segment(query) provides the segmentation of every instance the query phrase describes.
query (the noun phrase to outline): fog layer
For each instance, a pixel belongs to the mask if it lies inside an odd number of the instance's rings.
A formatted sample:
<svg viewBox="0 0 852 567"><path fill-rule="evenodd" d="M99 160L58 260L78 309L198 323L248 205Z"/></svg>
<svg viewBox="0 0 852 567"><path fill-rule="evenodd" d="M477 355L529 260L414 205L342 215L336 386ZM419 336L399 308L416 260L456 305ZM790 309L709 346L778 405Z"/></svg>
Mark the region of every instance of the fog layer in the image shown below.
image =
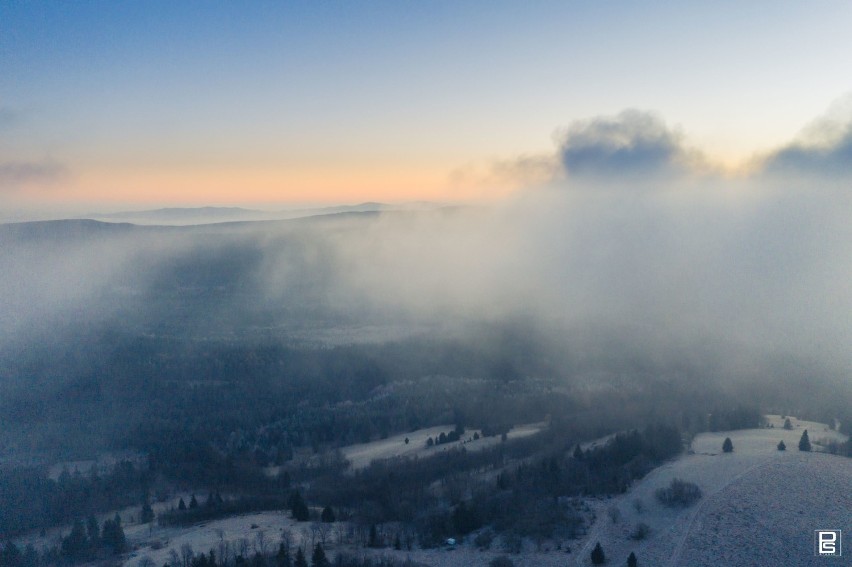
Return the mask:
<svg viewBox="0 0 852 567"><path fill-rule="evenodd" d="M521 320L547 337L549 348L636 350L655 360L708 357L753 374L766 358L789 357L835 376L847 376L852 367L850 321L852 244L849 147L852 134L848 122L817 122L826 135L801 140L757 160L749 175L732 176L714 169L698 152L684 146L684 137L653 114L632 110L613 117L598 117L565 128L552 158L557 174L545 185L527 188L491 206L329 215L296 221L240 223L174 228L58 223L6 225L2 233L2 342L19 348L44 331L110 324L151 333L232 336L261 331L285 338L315 336L346 328L337 340L374 340L400 337L400 331L442 333ZM368 333L367 328L393 329L388 333Z"/></svg>

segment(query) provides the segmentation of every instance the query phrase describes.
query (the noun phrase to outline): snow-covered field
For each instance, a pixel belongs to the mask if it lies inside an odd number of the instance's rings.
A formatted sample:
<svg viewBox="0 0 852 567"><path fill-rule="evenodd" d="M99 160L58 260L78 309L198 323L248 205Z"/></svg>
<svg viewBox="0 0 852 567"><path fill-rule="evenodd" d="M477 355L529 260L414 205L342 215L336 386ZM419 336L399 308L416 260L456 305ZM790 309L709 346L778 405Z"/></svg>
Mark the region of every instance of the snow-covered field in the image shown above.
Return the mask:
<svg viewBox="0 0 852 567"><path fill-rule="evenodd" d="M793 430L783 430L781 416L769 416L774 428L700 434L695 438L688 453L652 471L625 494L591 501L597 517L583 540L567 542L573 551L557 550L554 542L537 551L528 543L523 554L510 556L517 567L591 565L590 550L600 540L610 565L624 565L631 550L636 553L640 565L671 566L761 566L852 565L848 559L852 543L846 543L845 558L813 557L814 529L841 529L852 535L852 460L820 452L819 439L843 441L845 437L821 424L793 420ZM134 567L148 558L158 566L170 561L169 556L190 546L195 553L213 550L220 555L226 544L231 553L252 552L262 546L273 550L284 536L294 545L308 545L321 535L309 523L297 524L282 512L257 513L212 521L185 528L140 525L129 520L139 508L122 511L127 537L134 550L124 564ZM345 550L367 555L393 555L430 566L485 566L501 553L498 539L490 551L479 551L470 543L462 543L454 549L416 550L399 552L345 546ZM448 426L427 429L349 448L344 451L356 466L365 466L374 459L441 451L458 443L427 449L425 439L453 429ZM656 500L655 491L675 478L695 482L704 494L695 506L683 509L667 509ZM333 556L339 548L339 530L349 529L345 523L326 526L327 549ZM801 453L797 447L803 430L807 428L815 452ZM544 425L533 424L515 429L508 437L534 434ZM650 534L640 541L630 538L639 523L647 525ZM498 437L463 444L472 450L500 442ZM732 438L734 453L722 453L723 438ZM175 505L172 500L155 506L156 511ZM787 451L777 451L778 441L785 440ZM48 533L40 542L57 538L59 533Z"/></svg>
<svg viewBox="0 0 852 567"><path fill-rule="evenodd" d="M253 553L263 546L268 550L277 549L283 533L286 531L299 542L299 536L301 528L308 528L305 524L291 532L297 526L284 512L265 512L232 517L203 523L188 527L161 527L153 524L130 526L126 528L125 533L131 546L136 548L128 557L124 564L130 566L138 565L146 557L152 560L157 567L170 562L169 556L172 552L180 554L187 545L196 553L208 553L212 548L220 558L224 554L242 554Z"/></svg>
<svg viewBox="0 0 852 567"><path fill-rule="evenodd" d="M772 428L701 434L692 442L692 452L653 471L625 495L597 502L597 520L574 560L576 565L590 565L589 554L596 541L600 541L610 562L622 565L631 551L636 553L640 565L696 566L777 565L792 566L850 564L813 556L814 529L843 529L852 534L852 460L819 452L803 453L797 448L803 430L807 429L812 442L824 438L842 441L845 437L822 424L793 420L794 430L783 430L781 416L770 416ZM674 477L693 482L701 488L704 496L692 508L666 509L655 499L655 490L669 484ZM630 537L640 522L650 527L650 536L637 542ZM734 453L724 454L721 447L725 437L731 437ZM613 522L608 511L617 507L619 519ZM787 451L778 451L777 444L784 439Z"/></svg>
<svg viewBox="0 0 852 567"><path fill-rule="evenodd" d="M463 447L467 450L472 451L481 450L501 442L500 436L482 437L480 430L467 430L459 441L426 447L426 442L429 437L436 439L442 432L447 434L454 430L454 425L445 425L422 429L410 433L395 435L384 439L362 444L351 445L341 449L344 456L350 462L353 469L363 468L369 465L372 461L404 456L411 457L425 457L456 448ZM507 433L507 439L514 439L536 434L546 426L544 422L521 425L514 427ZM474 433L480 434L480 439L473 440ZM404 442L407 437L410 443Z"/></svg>

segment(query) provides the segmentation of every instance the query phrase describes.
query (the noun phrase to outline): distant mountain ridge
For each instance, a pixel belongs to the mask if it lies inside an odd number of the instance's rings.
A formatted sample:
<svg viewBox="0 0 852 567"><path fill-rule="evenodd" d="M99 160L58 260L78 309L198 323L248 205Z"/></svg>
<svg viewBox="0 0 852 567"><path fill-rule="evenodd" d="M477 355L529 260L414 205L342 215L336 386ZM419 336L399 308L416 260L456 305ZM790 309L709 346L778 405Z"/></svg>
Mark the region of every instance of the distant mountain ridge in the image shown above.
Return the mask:
<svg viewBox="0 0 852 567"><path fill-rule="evenodd" d="M98 213L85 216L88 218L109 222L122 221L137 224L168 224L175 225L206 224L220 222L264 220L283 220L321 215L352 212L376 212L398 208L409 208L405 205L396 207L376 202L366 202L361 204L271 211L238 207L175 207L138 211L123 211L112 213Z"/></svg>
<svg viewBox="0 0 852 567"><path fill-rule="evenodd" d="M17 240L21 241L32 240L67 240L83 238L101 234L123 234L128 233L136 227L130 223L111 223L88 219L64 219L54 220L19 222L0 224L0 240Z"/></svg>

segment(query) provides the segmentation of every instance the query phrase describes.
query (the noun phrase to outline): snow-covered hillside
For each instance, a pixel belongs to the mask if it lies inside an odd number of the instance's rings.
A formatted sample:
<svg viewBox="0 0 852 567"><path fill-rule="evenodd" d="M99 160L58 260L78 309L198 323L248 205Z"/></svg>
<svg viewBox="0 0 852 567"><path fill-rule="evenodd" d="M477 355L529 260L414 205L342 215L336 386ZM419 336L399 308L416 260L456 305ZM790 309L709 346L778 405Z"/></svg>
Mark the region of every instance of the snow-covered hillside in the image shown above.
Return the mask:
<svg viewBox="0 0 852 567"><path fill-rule="evenodd" d="M852 459L823 453L820 441L844 441L845 437L822 424L792 420L792 429L784 430L781 416L769 416L770 428L701 434L694 439L687 453L653 471L621 496L590 500L596 518L585 537L578 541L548 542L538 549L529 541L522 554L510 556L517 567L591 565L590 550L600 540L609 565L624 565L630 552L635 552L640 566L762 566L849 565L850 539L842 559L813 557L814 529L840 529L852 535ZM329 532L321 535L316 524L294 522L285 512L268 512L232 517L183 528L142 525L133 520L139 508L121 510L132 553L125 557L125 564L132 567L152 561L155 566L170 561L170 555L190 548L196 552L209 551L236 553L277 546L283 536L294 545L308 546L324 537L331 555L342 549L368 555L379 553L437 566L486 566L503 551L498 539L489 551L480 551L471 543L472 537L455 547L395 552L391 549L367 550L352 541L351 527L345 522L321 527ZM425 452L425 439L450 428L425 429L408 435L409 445L404 444L405 435L347 449L355 466L366 466L372 459ZM677 478L692 482L700 487L704 496L692 507L675 509L665 507L656 500L655 491ZM26 538L37 546L58 540L58 530L52 530L46 536ZM799 452L798 441L806 428L815 451ZM538 423L514 431L519 436L533 433L541 427ZM176 504L174 499L154 506L157 513ZM733 453L722 452L724 438L731 437ZM639 540L635 536L639 525L647 526L647 535ZM776 448L782 439L788 447L784 452ZM346 543L341 543L342 532L349 532ZM497 442L497 437L471 444Z"/></svg>
<svg viewBox="0 0 852 567"><path fill-rule="evenodd" d="M449 424L442 426L420 429L411 433L394 435L382 440L348 446L341 449L344 456L350 462L353 469L363 468L369 465L372 461L404 456L409 457L427 457L442 451L463 447L467 450L472 451L485 449L501 442L501 436L481 436L481 430L467 430L459 441L426 447L427 438L437 439L441 433L447 434L453 431L454 425ZM541 431L547 424L543 423L537 423L525 424L513 427L507 434L507 439L515 439L535 434ZM473 438L474 434L479 435L478 439Z"/></svg>
<svg viewBox="0 0 852 567"><path fill-rule="evenodd" d="M597 503L598 519L574 560L576 565L590 565L590 550L599 540L611 564L624 564L630 552L635 552L640 565L696 566L777 565L791 566L849 564L813 556L814 529L852 529L852 459L826 454L814 443L814 452L806 453L798 451L798 442L804 430L808 429L810 440L831 439L842 441L845 437L822 424L792 420L793 430L783 430L781 416L769 416L770 428L701 434L693 441L690 453L655 470L624 495ZM655 498L656 490L669 484L674 477L696 483L704 494L700 501L688 509L665 508ZM640 523L649 527L649 535L640 541L631 537ZM725 437L731 437L735 451L727 454L721 451ZM778 451L777 444L784 439L787 451ZM618 516L617 522L612 522L611 515Z"/></svg>

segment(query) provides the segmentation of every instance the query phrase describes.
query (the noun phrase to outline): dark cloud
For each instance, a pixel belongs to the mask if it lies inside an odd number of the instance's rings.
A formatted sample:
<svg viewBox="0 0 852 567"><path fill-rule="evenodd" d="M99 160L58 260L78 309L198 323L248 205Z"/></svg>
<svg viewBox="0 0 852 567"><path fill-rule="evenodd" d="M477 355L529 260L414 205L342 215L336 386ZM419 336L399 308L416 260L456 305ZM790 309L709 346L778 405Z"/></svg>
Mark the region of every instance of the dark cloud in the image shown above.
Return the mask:
<svg viewBox="0 0 852 567"><path fill-rule="evenodd" d="M654 176L677 173L685 170L692 155L683 147L681 135L667 126L662 119L651 113L630 109L612 117L599 117L586 121L577 122L567 128L562 137L559 149L559 156L569 175L597 177Z"/></svg>
<svg viewBox="0 0 852 567"><path fill-rule="evenodd" d="M852 175L852 121L843 128L842 135L827 143L815 144L794 143L772 154L765 162L765 168L766 172L788 174L792 173L835 177Z"/></svg>
<svg viewBox="0 0 852 567"><path fill-rule="evenodd" d="M28 185L40 185L53 182L67 175L67 168L61 164L51 161L38 162L20 161L11 161L9 162L0 162L0 191L14 191Z"/></svg>

